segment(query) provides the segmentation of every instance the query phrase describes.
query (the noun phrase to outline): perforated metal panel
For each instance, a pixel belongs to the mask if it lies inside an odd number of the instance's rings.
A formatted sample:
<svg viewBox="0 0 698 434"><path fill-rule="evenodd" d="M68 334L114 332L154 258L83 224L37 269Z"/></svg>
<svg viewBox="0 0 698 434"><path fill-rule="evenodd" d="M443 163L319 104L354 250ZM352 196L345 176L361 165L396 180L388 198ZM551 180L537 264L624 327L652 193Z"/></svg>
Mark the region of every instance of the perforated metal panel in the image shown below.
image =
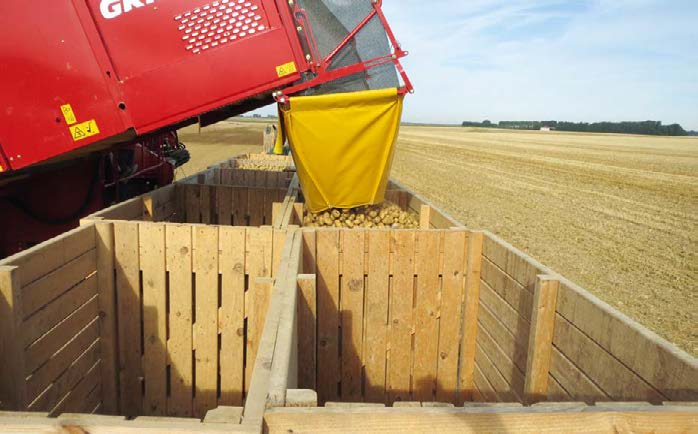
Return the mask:
<svg viewBox="0 0 698 434"><path fill-rule="evenodd" d="M193 9L175 17L178 29L182 33L185 49L196 55L206 50L247 38L269 29L269 23L266 15L259 2L252 0L220 0Z"/></svg>

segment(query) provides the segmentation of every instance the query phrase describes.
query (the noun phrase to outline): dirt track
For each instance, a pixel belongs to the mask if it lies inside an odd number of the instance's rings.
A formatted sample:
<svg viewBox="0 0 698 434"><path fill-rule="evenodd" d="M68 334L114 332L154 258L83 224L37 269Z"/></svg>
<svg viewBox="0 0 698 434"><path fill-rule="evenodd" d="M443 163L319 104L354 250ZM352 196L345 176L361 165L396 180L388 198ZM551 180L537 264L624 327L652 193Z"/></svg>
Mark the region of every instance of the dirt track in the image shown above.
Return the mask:
<svg viewBox="0 0 698 434"><path fill-rule="evenodd" d="M693 354L698 354L698 186L698 139L479 130L455 128L403 127L393 170L393 177L433 201L469 227L490 230ZM193 153L193 161L185 170L190 174L236 153L259 149L263 124L245 122L208 128L201 137L192 129L181 136Z"/></svg>

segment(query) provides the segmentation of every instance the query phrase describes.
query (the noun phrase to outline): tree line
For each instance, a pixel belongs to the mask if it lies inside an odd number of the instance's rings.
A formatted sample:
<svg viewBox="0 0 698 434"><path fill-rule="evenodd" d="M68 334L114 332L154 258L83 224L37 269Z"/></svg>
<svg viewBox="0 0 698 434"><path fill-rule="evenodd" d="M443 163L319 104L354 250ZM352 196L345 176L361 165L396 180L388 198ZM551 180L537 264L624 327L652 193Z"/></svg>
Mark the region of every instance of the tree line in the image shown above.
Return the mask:
<svg viewBox="0 0 698 434"><path fill-rule="evenodd" d="M545 127L560 131L577 132L606 133L631 134L667 136L686 136L690 134L680 124L663 125L661 121L623 122L602 122L590 123L582 122L546 121L502 121L497 123L486 120L481 122L466 121L462 123L462 127L496 128L526 130L539 130Z"/></svg>

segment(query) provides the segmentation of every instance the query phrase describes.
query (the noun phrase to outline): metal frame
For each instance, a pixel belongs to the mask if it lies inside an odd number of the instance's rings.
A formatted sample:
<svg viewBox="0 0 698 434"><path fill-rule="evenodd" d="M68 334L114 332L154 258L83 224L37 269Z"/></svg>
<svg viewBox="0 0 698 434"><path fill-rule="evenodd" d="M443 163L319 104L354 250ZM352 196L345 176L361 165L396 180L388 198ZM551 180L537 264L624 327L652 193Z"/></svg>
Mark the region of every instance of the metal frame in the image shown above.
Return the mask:
<svg viewBox="0 0 698 434"><path fill-rule="evenodd" d="M390 63L394 64L403 81L404 85L399 90L399 94L413 93L413 86L399 59L406 57L409 53L403 50L396 38L382 10L382 0L371 0L373 10L332 50L330 54L323 58L320 54L308 16L306 11L294 2L290 2L299 29L306 29L306 37L310 53L306 57L310 71L317 75L314 79L288 87L280 91L275 92L273 96L277 102L286 103L287 95L292 95L328 82ZM374 17L378 17L394 50L393 54L378 57L352 65L332 70L328 70L334 59L356 36Z"/></svg>

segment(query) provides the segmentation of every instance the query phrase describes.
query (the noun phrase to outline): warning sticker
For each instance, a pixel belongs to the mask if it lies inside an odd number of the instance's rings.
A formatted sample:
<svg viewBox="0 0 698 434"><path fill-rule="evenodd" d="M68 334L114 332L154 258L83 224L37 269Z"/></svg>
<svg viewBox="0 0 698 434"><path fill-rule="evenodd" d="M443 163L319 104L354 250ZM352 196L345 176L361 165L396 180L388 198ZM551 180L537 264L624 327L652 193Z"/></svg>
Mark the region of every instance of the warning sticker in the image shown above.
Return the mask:
<svg viewBox="0 0 698 434"><path fill-rule="evenodd" d="M4 172L4 169L2 165L0 165L0 173Z"/></svg>
<svg viewBox="0 0 698 434"><path fill-rule="evenodd" d="M69 127L70 132L72 137L74 141L78 141L89 137L94 136L100 133L98 126L95 120L92 120L85 122Z"/></svg>
<svg viewBox="0 0 698 434"><path fill-rule="evenodd" d="M282 65L276 67L278 77L281 78L297 72L297 68L295 62L289 62L289 63Z"/></svg>
<svg viewBox="0 0 698 434"><path fill-rule="evenodd" d="M61 111L68 125L72 125L76 123L77 121L76 117L70 104L66 104L66 105L61 106Z"/></svg>

